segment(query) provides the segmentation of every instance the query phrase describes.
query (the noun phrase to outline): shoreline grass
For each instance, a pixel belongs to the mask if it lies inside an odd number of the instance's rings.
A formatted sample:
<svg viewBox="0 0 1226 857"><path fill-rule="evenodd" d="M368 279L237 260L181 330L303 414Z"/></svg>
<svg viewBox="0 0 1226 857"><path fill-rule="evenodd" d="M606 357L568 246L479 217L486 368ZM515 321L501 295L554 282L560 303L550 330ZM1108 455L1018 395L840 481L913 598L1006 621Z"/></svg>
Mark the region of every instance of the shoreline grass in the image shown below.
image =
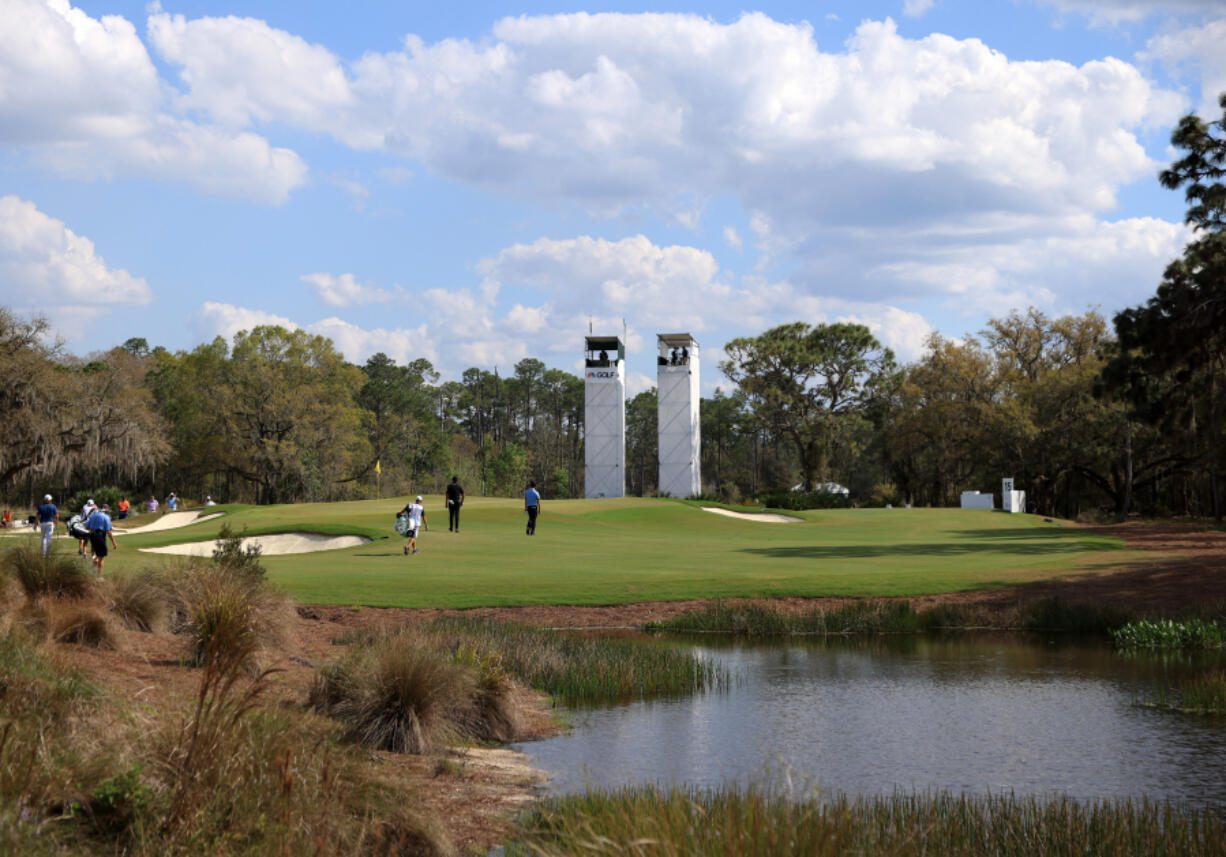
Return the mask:
<svg viewBox="0 0 1226 857"><path fill-rule="evenodd" d="M1148 700L1141 703L1142 707L1187 714L1210 715L1226 715L1226 670L1219 668L1206 671L1197 676L1179 679L1173 688L1163 687L1152 693Z"/></svg>
<svg viewBox="0 0 1226 857"><path fill-rule="evenodd" d="M1118 609L1099 605L1071 604L1051 598L1019 605L1007 612L989 611L982 607L953 604L940 604L918 610L906 601L859 601L835 607L820 607L797 613L788 613L762 605L717 603L670 619L645 625L644 630L655 633L706 633L748 637L770 637L800 635L829 636L983 630L1012 630L1104 635L1132 619L1131 614Z"/></svg>
<svg viewBox="0 0 1226 857"><path fill-rule="evenodd" d="M900 857L927 855L986 855L990 857L1184 855L1222 855L1226 838L1226 824L1219 812L1148 800L1080 803L1067 798L969 797L938 793L795 799L761 790L705 789L682 787L637 786L614 791L597 791L545 801L521 820L521 836L507 848L508 857L561 857L565 855L651 855L655 857L699 857L733 854L743 857L834 857L885 854Z"/></svg>
<svg viewBox="0 0 1226 857"><path fill-rule="evenodd" d="M438 618L426 624L427 631L439 635L450 649L470 648L476 657L497 657L502 668L528 686L543 691L566 705L592 705L653 697L682 696L704 690L727 686L731 679L727 671L689 651L651 642L581 636L492 619Z"/></svg>

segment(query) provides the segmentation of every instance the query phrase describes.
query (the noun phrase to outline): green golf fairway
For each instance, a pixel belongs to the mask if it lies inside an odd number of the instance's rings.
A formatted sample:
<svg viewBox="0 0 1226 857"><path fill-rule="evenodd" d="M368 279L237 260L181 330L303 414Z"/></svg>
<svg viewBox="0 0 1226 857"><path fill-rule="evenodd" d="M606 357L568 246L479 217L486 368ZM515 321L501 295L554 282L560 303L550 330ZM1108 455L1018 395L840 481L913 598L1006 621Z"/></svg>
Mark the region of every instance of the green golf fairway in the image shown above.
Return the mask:
<svg viewBox="0 0 1226 857"><path fill-rule="evenodd" d="M270 579L304 603L418 607L463 607L538 604L589 605L712 597L835 596L910 596L1021 583L1137 559L1118 540L1051 523L1032 516L959 509L836 510L799 513L802 523L784 524L737 520L703 511L698 503L651 499L546 501L535 536L527 538L521 500L470 498L463 508L461 533L449 533L442 497L432 496L425 499L430 530L420 535L418 556L403 556L404 539L392 531L393 518L408 499L263 507L219 506L225 517L179 529L119 535L120 547L108 560L107 573L179 560L175 557L137 552L137 548L214 539L222 522L251 534L299 531L366 535L377 540L354 548L263 558Z"/></svg>

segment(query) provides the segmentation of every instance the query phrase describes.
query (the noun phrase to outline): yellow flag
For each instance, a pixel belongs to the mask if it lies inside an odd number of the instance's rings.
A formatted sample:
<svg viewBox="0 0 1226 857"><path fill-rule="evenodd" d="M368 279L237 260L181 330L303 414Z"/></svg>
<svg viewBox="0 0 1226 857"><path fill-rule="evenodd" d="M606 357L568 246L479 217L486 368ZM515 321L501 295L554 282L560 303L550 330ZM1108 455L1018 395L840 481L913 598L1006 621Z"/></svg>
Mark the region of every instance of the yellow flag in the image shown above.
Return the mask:
<svg viewBox="0 0 1226 857"><path fill-rule="evenodd" d="M377 460L375 468L376 475L381 475L381 460Z"/></svg>

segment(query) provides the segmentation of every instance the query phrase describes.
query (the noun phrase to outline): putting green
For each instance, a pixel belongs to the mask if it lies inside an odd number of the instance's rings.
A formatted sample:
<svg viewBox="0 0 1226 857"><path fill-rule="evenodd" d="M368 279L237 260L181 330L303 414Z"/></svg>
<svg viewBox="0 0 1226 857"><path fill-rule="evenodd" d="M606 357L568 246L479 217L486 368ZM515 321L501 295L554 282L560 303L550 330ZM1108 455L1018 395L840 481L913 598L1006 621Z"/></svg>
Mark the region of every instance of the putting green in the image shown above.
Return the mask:
<svg viewBox="0 0 1226 857"><path fill-rule="evenodd" d="M403 556L404 540L391 531L394 514L408 499L264 507L220 506L226 517L176 530L120 536L120 549L108 562L108 572L165 562L166 558L136 552L135 548L214 538L223 522L251 534L298 531L371 536L375 542L343 550L264 558L270 578L302 602L380 606L457 607L553 603L586 605L710 597L768 596L912 596L1026 582L1137 559L1119 541L1028 516L959 509L838 510L798 513L804 523L778 524L736 520L702 511L698 504L672 500L635 499L545 502L536 537L525 537L522 503L508 499L470 498L464 506L461 533L450 534L441 497L425 499L431 530L422 534L418 556Z"/></svg>

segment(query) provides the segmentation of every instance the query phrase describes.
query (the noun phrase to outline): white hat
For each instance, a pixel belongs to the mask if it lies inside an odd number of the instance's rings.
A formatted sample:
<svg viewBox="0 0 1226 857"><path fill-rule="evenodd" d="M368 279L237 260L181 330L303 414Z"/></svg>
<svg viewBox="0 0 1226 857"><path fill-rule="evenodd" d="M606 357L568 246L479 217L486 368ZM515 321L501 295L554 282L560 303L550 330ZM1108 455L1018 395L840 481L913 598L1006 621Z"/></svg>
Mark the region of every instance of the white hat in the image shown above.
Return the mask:
<svg viewBox="0 0 1226 857"><path fill-rule="evenodd" d="M419 502L423 500L422 496L420 495L418 495L415 500Z"/></svg>
<svg viewBox="0 0 1226 857"><path fill-rule="evenodd" d="M48 502L52 501L52 495L48 494L47 494L45 495L44 496L44 502Z"/></svg>
<svg viewBox="0 0 1226 857"><path fill-rule="evenodd" d="M87 505L91 505L94 504L94 500L91 498L90 497L87 501Z"/></svg>

